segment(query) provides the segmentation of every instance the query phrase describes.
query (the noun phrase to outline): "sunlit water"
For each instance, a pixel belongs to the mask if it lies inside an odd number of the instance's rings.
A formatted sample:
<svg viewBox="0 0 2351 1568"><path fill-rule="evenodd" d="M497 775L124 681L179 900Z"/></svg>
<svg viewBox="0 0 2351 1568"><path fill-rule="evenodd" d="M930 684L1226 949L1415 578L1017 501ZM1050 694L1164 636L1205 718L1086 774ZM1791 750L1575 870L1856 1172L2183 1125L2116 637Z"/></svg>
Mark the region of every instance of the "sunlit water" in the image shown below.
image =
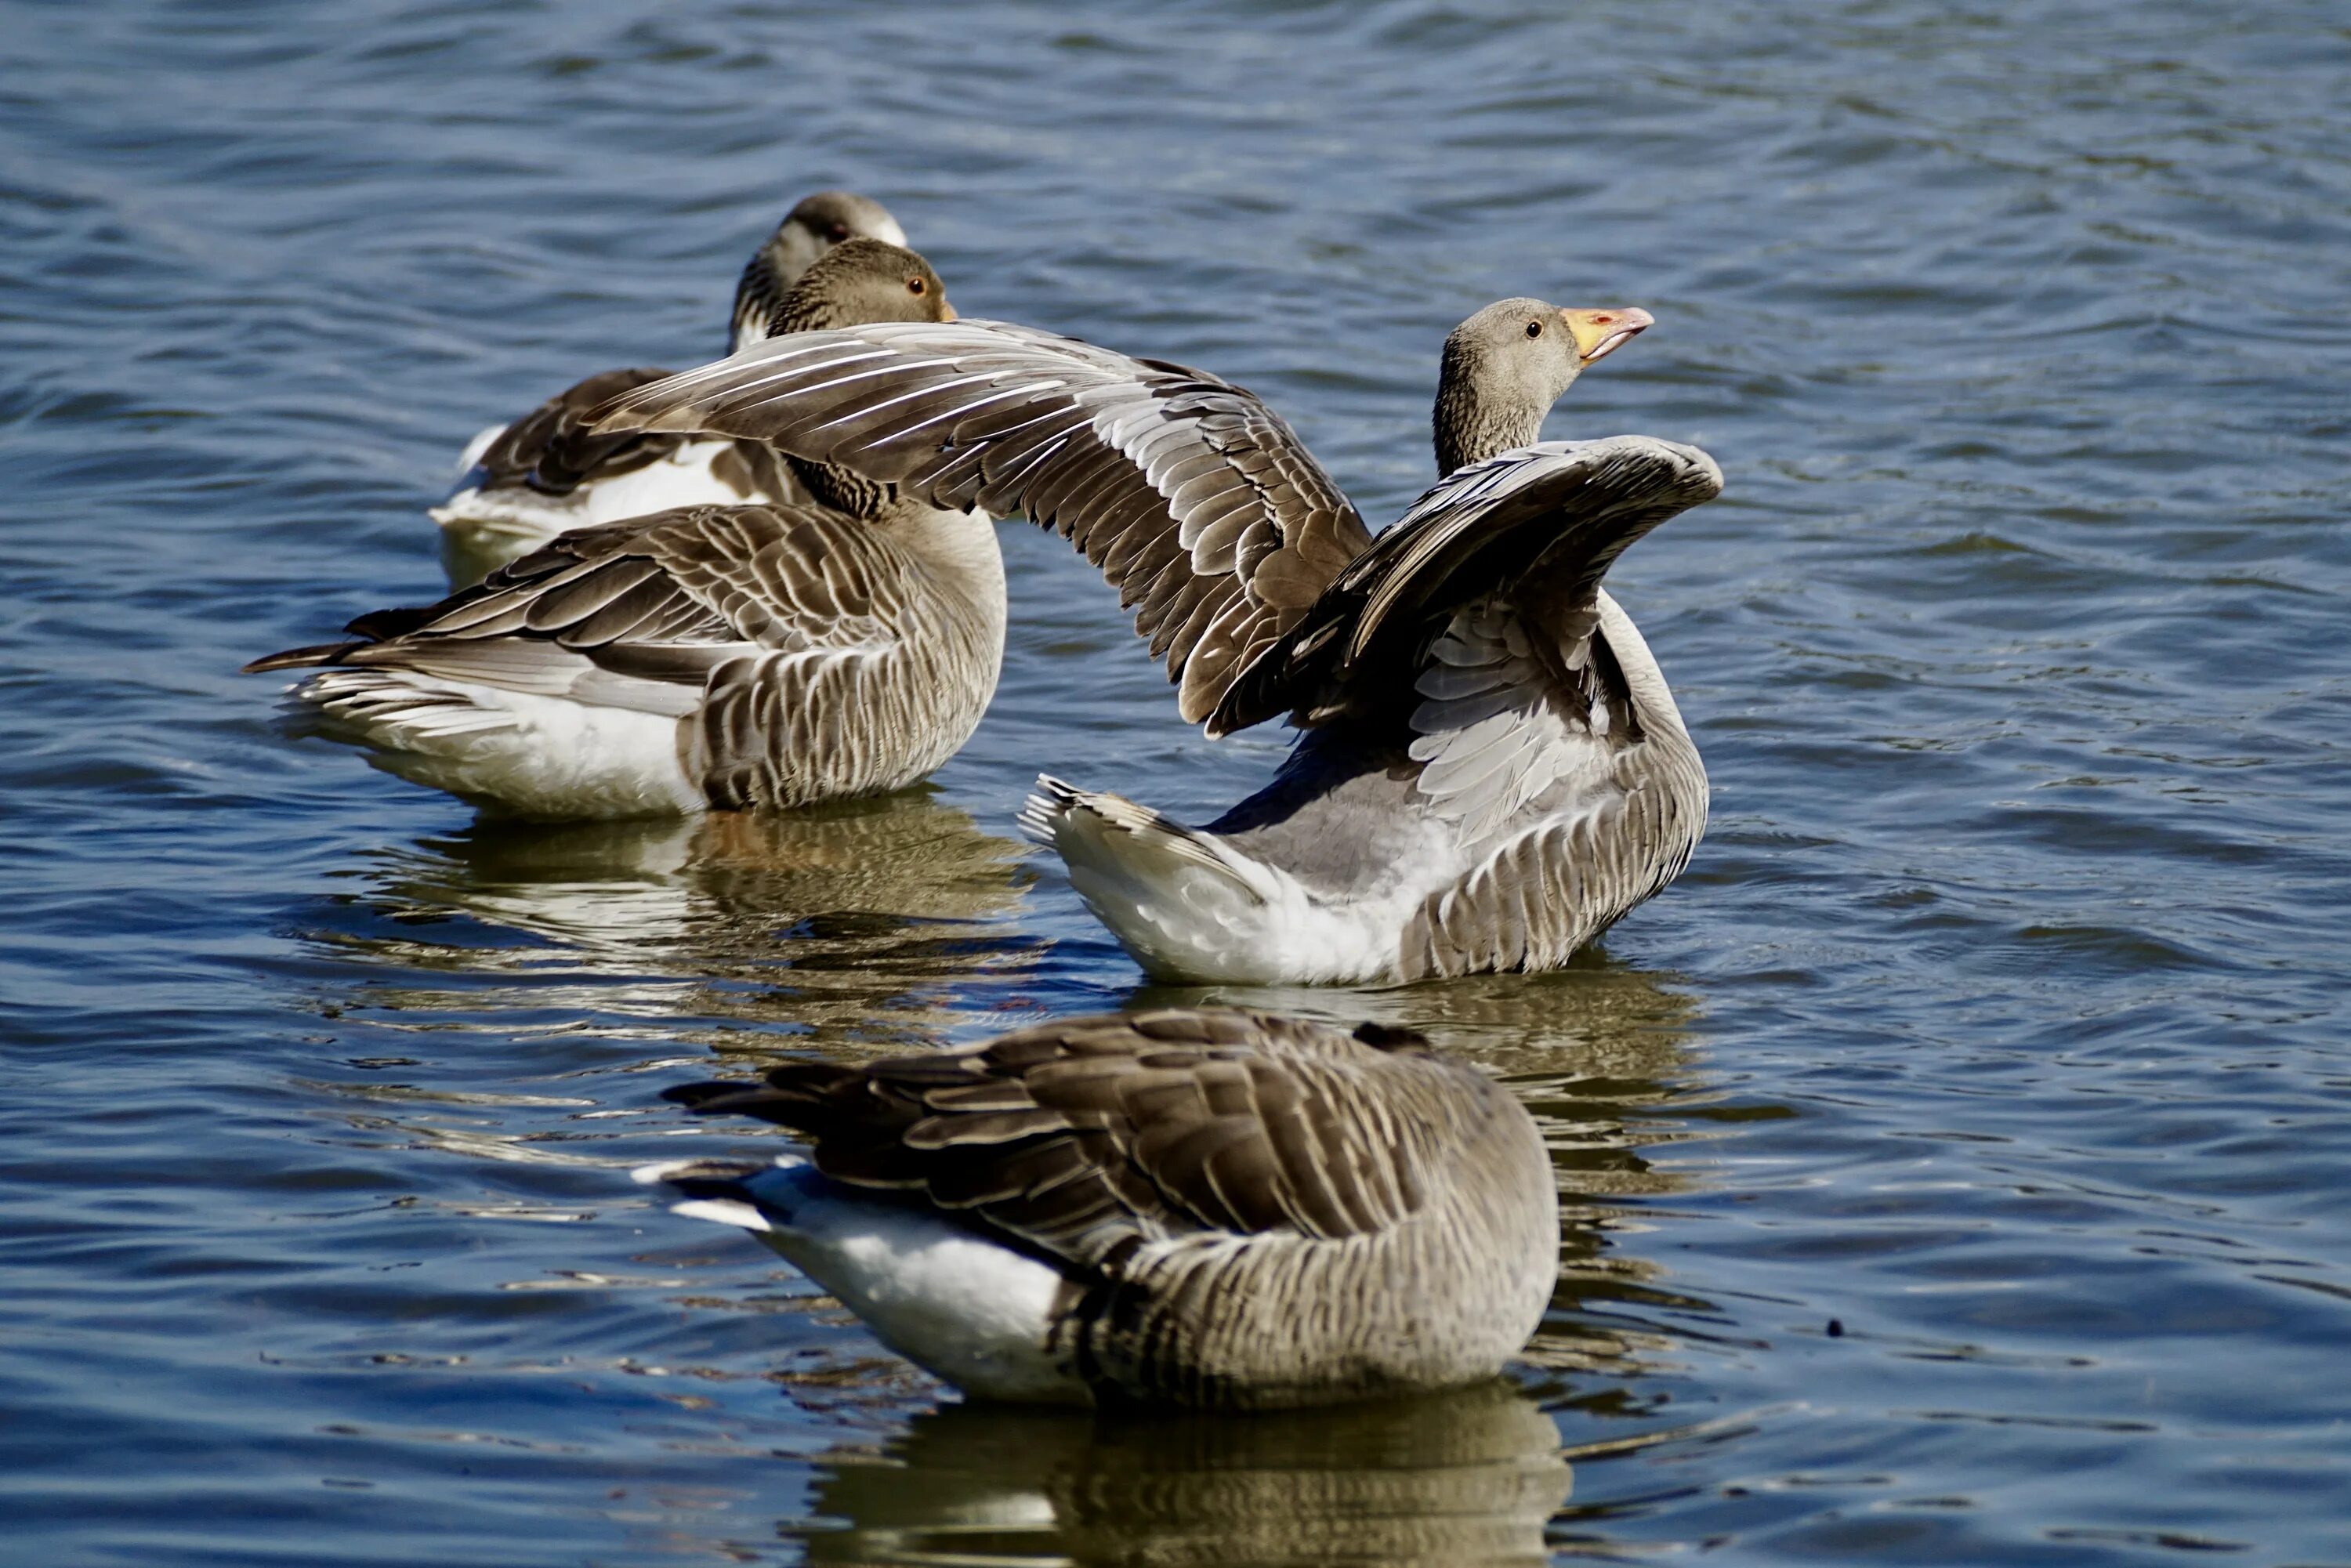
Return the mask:
<svg viewBox="0 0 2351 1568"><path fill-rule="evenodd" d="M0 1556L27 1563L1534 1561L1552 1556L2045 1564L2351 1562L2351 1067L2343 1003L2351 894L2351 557L2342 519L2351 244L2351 35L2324 5L1381 5L814 7L8 5L0 96L0 413L8 423L0 552L0 988L8 1044L0 1096ZM1552 433L1654 432L1716 453L1730 493L1641 544L1611 580L1666 665L1715 778L1715 828L1688 874L1564 976L1252 999L1414 1023L1520 1082L1553 1135L1567 1206L1558 1305L1509 1386L1401 1411L1123 1427L963 1408L743 1238L668 1217L625 1180L633 1161L747 1145L658 1103L662 1085L767 1052L920 1048L1155 995L1009 825L1039 766L1199 815L1265 776L1281 737L1200 740L1081 562L1008 522L1015 632L997 708L927 792L811 819L517 831L287 734L241 661L440 587L428 504L466 436L590 369L707 357L742 254L792 197L836 183L887 200L966 310L1209 366L1269 395L1378 520L1422 487L1435 346L1452 321L1501 294L1653 308L1661 325L1576 388Z"/></svg>

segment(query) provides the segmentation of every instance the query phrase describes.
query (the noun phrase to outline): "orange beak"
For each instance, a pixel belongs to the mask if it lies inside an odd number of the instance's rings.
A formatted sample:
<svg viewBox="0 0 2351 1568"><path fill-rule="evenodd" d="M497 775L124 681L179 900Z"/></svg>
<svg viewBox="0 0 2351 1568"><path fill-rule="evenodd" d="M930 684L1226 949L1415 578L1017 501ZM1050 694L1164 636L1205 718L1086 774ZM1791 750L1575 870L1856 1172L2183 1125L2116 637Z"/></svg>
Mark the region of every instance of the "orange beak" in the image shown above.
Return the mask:
<svg viewBox="0 0 2351 1568"><path fill-rule="evenodd" d="M1654 323L1654 316L1640 308L1621 308L1610 309L1572 309L1560 311L1561 318L1575 341L1582 362L1588 365L1617 349Z"/></svg>
<svg viewBox="0 0 2351 1568"><path fill-rule="evenodd" d="M943 298L941 301L941 321L951 321L958 319L958 313L951 304Z"/></svg>

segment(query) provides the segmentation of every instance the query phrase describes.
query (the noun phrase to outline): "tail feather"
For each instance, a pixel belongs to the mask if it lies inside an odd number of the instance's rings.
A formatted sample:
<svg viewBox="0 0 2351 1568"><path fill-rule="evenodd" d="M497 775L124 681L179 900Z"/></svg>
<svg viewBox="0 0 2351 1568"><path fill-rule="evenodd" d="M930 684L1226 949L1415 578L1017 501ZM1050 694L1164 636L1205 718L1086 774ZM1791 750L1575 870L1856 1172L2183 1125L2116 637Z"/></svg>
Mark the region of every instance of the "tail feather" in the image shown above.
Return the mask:
<svg viewBox="0 0 2351 1568"><path fill-rule="evenodd" d="M512 728L517 721L513 713L482 706L460 692L422 683L399 671L334 667L310 678L298 688L302 698L328 716L360 729L381 743L414 747L454 737Z"/></svg>
<svg viewBox="0 0 2351 1568"><path fill-rule="evenodd" d="M790 1223L790 1199L813 1172L813 1166L799 1156L785 1155L768 1164L743 1161L693 1159L650 1164L634 1169L631 1176L639 1185L662 1188L677 1200L669 1206L674 1213L762 1234L778 1232Z"/></svg>
<svg viewBox="0 0 2351 1568"><path fill-rule="evenodd" d="M266 673L287 669L314 667L336 664L358 649L368 645L366 638L327 644L312 645L286 650L253 661L242 666L241 674Z"/></svg>
<svg viewBox="0 0 2351 1568"><path fill-rule="evenodd" d="M1269 917L1294 892L1286 876L1215 835L1186 826L1116 794L1081 790L1050 776L1041 776L1018 818L1023 833L1060 852L1074 889L1144 967L1156 976L1191 977L1252 966L1251 950Z"/></svg>

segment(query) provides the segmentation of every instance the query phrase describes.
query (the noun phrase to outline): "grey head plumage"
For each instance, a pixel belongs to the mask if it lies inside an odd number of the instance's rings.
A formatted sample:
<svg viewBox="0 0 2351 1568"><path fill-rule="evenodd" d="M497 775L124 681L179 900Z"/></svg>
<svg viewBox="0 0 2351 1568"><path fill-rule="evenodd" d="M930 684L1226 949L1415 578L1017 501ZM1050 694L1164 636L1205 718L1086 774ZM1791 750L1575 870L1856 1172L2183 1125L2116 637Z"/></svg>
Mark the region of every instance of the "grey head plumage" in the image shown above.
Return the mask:
<svg viewBox="0 0 2351 1568"><path fill-rule="evenodd" d="M772 311L768 327L768 337L893 322L949 322L957 317L936 274L924 258L908 248L861 236L841 242L813 262ZM846 465L787 457L790 471L813 497L834 509L857 517L878 518L893 512L898 497L895 486L879 483Z"/></svg>
<svg viewBox="0 0 2351 1568"><path fill-rule="evenodd" d="M924 257L901 245L860 236L838 244L814 261L774 306L766 323L762 338L889 321L950 321L956 319L940 278Z"/></svg>
<svg viewBox="0 0 2351 1568"><path fill-rule="evenodd" d="M1649 312L1635 308L1566 310L1540 299L1521 297L1492 303L1461 323L1445 341L1433 421L1437 462L1440 476L1539 441L1545 413L1585 369L1654 323Z"/></svg>
<svg viewBox="0 0 2351 1568"><path fill-rule="evenodd" d="M770 322L777 308L808 268L832 248L852 238L870 238L902 246L907 242L903 228L883 204L868 197L844 191L824 191L804 197L783 219L748 261L738 283L733 311L731 351L737 351L771 335Z"/></svg>

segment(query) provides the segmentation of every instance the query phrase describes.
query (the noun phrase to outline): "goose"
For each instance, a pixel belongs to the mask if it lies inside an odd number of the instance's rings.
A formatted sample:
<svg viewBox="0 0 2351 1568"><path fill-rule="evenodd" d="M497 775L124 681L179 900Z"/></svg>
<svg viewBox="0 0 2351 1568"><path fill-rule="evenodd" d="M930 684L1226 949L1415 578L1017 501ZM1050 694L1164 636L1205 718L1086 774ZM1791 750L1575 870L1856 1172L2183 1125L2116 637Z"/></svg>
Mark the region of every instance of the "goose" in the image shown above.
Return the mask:
<svg viewBox="0 0 2351 1568"><path fill-rule="evenodd" d="M1446 339L1433 421L1439 481L1378 538L1283 422L1252 394L1205 372L1002 322L877 325L768 341L730 360L626 392L594 422L596 431L722 434L853 470L936 505L1024 515L1067 536L1114 584L1177 688L1178 713L1217 737L1285 714L1301 737L1269 785L1199 828L1128 800L1042 777L1019 821L1060 853L1074 889L1147 973L1162 980L1245 984L1395 984L1478 971L1551 969L1677 874L1704 831L1706 773L1656 658L1601 580L1623 549L1673 515L1719 494L1720 470L1698 448L1644 436L1541 443L1545 413L1581 372L1654 322L1643 309L1566 309L1522 297L1483 308Z"/></svg>
<svg viewBox="0 0 2351 1568"><path fill-rule="evenodd" d="M444 529L453 572L463 586L566 529L691 504L805 499L770 448L756 444L651 437L599 440L585 434L584 416L619 392L670 374L663 370L638 368L602 371L578 382L513 422L483 430L469 443L458 465L465 476L449 498L428 513ZM883 204L853 193L829 190L806 197L792 208L747 264L737 286L731 317L731 352L768 338L772 316L796 281L825 251L852 237L868 237L904 247L907 237Z"/></svg>
<svg viewBox="0 0 2351 1568"><path fill-rule="evenodd" d="M998 680L1005 631L1005 570L988 517L937 508L820 465L793 460L791 469L812 500L684 507L567 532L485 580L424 609L380 611L350 622L350 641L290 650L254 661L247 672L317 668L292 691L334 729L369 745L390 771L517 815L548 820L629 817L755 806L795 807L901 789L951 757L975 727ZM935 272L915 253L862 237L841 243L811 266L775 313L791 331L872 319L943 320L953 316Z"/></svg>
<svg viewBox="0 0 2351 1568"><path fill-rule="evenodd" d="M1182 1009L1078 1018L1019 1030L977 1048L852 1065L800 1061L771 1070L761 1087L726 1081L674 1086L665 1095L702 1113L744 1113L795 1130L810 1151L759 1163L687 1159L641 1167L635 1179L667 1191L677 1212L747 1229L858 1314L885 1344L976 1398L1053 1404L1270 1409L1468 1385L1495 1376L1535 1332L1555 1285L1560 1239L1554 1175L1533 1117L1501 1084L1405 1030L1333 1025L1259 1012Z"/></svg>

